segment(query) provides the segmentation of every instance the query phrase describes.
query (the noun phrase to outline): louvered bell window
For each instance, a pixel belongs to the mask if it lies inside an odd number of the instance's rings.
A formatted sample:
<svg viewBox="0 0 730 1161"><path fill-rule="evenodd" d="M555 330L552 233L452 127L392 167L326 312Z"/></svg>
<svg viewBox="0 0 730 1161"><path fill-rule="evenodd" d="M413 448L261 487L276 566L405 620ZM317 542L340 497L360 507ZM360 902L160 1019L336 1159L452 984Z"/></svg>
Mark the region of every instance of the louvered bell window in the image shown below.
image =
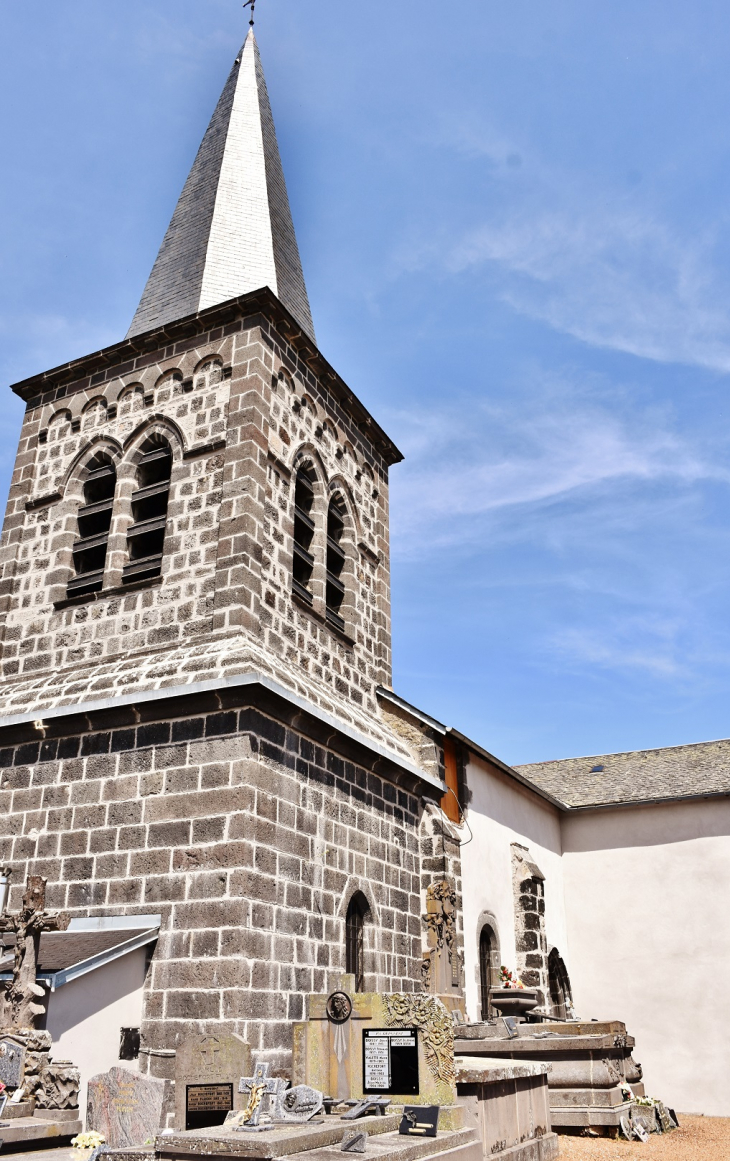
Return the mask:
<svg viewBox="0 0 730 1161"><path fill-rule="evenodd" d="M114 464L105 455L97 454L87 466L87 475L84 484L84 503L78 510L78 535L73 547L73 559L75 575L69 583L66 593L69 597L92 594L102 590L116 484L116 472Z"/></svg>
<svg viewBox="0 0 730 1161"><path fill-rule="evenodd" d="M162 442L147 444L139 463L137 473L137 488L131 496L133 522L127 531L128 563L123 570L123 584L155 578L161 574L165 536L172 464L172 454L168 443Z"/></svg>
<svg viewBox="0 0 730 1161"><path fill-rule="evenodd" d="M314 503L314 494L313 475L309 469L303 468L297 474L295 487L293 574L292 583L293 591L308 603L312 603L311 581L314 567L314 558L310 551L315 530L315 526L311 515Z"/></svg>
<svg viewBox="0 0 730 1161"><path fill-rule="evenodd" d="M341 578L345 562L345 556L342 544L344 532L344 506L339 498L334 498L330 504L328 512L327 537L326 613L327 620L340 631L344 631L345 623L340 613L345 594L345 587Z"/></svg>

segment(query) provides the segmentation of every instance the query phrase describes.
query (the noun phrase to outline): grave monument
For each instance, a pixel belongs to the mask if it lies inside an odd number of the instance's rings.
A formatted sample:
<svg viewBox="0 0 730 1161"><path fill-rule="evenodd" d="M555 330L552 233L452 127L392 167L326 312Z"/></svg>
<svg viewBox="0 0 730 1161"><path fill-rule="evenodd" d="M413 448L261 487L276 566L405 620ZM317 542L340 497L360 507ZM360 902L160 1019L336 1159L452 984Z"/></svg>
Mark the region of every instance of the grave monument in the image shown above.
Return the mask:
<svg viewBox="0 0 730 1161"><path fill-rule="evenodd" d="M45 931L63 931L68 927L69 917L66 913L50 913L45 910L46 879L32 875L28 877L20 911L14 914L4 910L0 916L0 930L14 937L13 977L0 997L0 1078L10 1096L2 1115L4 1124L0 1134L5 1144L28 1143L52 1137L69 1138L82 1129L78 1111L79 1071L71 1061L54 1059L51 1055L52 1042L50 1033L36 1026L45 1014L45 990L36 980L41 934Z"/></svg>
<svg viewBox="0 0 730 1161"><path fill-rule="evenodd" d="M251 1053L249 1045L239 1036L232 1034L202 1034L190 1033L184 1037L176 1050L175 1063L175 1130L211 1127L222 1124L229 1112L242 1110L245 1103L244 1096L239 1090L240 1078L251 1072Z"/></svg>
<svg viewBox="0 0 730 1161"><path fill-rule="evenodd" d="M93 1077L88 1083L86 1130L101 1133L106 1145L114 1149L140 1148L151 1142L164 1126L166 1118L166 1103L169 1087L166 1083L120 1067L113 1067L106 1073Z"/></svg>

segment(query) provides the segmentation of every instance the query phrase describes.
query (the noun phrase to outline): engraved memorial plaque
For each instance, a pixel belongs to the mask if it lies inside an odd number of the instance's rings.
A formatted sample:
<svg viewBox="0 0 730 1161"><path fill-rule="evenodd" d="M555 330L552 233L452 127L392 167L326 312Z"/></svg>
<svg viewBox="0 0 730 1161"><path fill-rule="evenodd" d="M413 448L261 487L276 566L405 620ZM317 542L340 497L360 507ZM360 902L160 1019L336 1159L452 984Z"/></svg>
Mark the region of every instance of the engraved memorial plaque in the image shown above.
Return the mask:
<svg viewBox="0 0 730 1161"><path fill-rule="evenodd" d="M368 1094L419 1094L418 1053L418 1031L414 1029L363 1029L363 1093Z"/></svg>
<svg viewBox="0 0 730 1161"><path fill-rule="evenodd" d="M186 1130L213 1127L223 1124L227 1115L233 1108L233 1084L187 1084L186 1089Z"/></svg>

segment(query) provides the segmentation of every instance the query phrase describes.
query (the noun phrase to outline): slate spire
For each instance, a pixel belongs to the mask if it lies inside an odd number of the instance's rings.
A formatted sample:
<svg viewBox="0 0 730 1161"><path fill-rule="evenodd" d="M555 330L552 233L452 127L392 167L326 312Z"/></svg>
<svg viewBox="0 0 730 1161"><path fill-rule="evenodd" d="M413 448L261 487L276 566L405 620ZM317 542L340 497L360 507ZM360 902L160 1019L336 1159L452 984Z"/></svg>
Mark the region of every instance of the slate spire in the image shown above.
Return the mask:
<svg viewBox="0 0 730 1161"><path fill-rule="evenodd" d="M314 329L264 75L254 34L251 30L230 74L182 192L127 336L131 337L267 285L313 340Z"/></svg>

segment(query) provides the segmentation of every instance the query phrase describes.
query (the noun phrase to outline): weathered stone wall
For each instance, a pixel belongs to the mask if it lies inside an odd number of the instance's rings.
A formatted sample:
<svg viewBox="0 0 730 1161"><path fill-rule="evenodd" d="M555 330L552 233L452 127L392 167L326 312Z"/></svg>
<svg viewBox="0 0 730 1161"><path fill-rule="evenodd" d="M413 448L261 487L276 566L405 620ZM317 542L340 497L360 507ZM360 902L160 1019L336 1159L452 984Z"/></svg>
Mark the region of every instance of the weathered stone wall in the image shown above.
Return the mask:
<svg viewBox="0 0 730 1161"><path fill-rule="evenodd" d="M345 968L345 912L352 893L363 889L371 903L365 983L368 991L410 991L421 987L421 861L417 834L422 807L412 785L403 787L375 772L365 750L348 757L329 729L306 720L294 707L264 694L264 703L223 707L220 698L174 707L175 716L135 722L129 710L88 730L76 718L50 724L60 735L0 748L0 858L13 867L11 907L17 907L27 872L48 877L47 906L69 909L72 914L162 914L162 928L147 984L143 1049L171 1049L190 1022L203 1029L220 1026L239 1033L280 1067L288 1064L291 1020L303 1018L303 995L324 991ZM153 1071L161 1072L170 1061L146 1052Z"/></svg>
<svg viewBox="0 0 730 1161"><path fill-rule="evenodd" d="M139 354L124 344L94 374L84 361L23 388L28 401L0 548L0 617L3 621L3 698L6 709L20 711L175 679L191 681L204 669L206 678L232 671L230 661L201 659L199 654L254 647L248 663L278 668L277 677L334 712L358 717L359 728L382 730L374 690L391 677L388 515L388 457L368 435L369 419L356 419L356 401L319 356L297 350L264 314L246 317L244 310L223 328L198 325L196 334ZM174 453L162 578L121 586L137 458L143 441L153 432L166 436ZM105 449L117 465L118 480L103 593L66 600L85 464L98 449ZM291 592L293 533L293 473L304 459L314 465L318 483L315 590L312 609L297 603ZM347 508L345 633L326 623L324 601L327 501L336 492Z"/></svg>

